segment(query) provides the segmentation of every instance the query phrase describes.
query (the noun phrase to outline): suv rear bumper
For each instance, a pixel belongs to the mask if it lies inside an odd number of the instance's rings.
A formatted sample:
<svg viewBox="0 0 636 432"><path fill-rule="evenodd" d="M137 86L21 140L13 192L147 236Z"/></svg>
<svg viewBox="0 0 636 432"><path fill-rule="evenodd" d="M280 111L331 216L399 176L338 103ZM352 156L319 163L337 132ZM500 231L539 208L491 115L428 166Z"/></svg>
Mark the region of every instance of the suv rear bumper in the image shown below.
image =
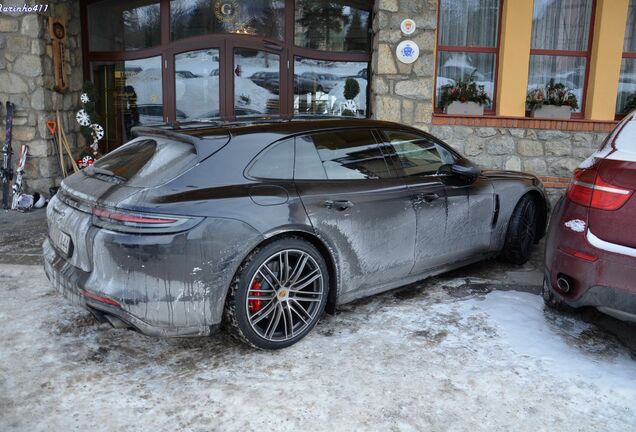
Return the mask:
<svg viewBox="0 0 636 432"><path fill-rule="evenodd" d="M636 278L636 257L620 254L600 247L600 243L590 242L594 238L587 225L587 209L561 199L553 214L546 242L545 267L545 286L562 302L574 308L586 306L594 307L605 313L624 320L636 321L636 286L633 282ZM560 274L570 279L571 289L567 292L561 291L556 281ZM577 221L581 226L575 229L568 227L567 223Z"/></svg>
<svg viewBox="0 0 636 432"><path fill-rule="evenodd" d="M570 298L563 295L558 289L554 289L550 282L547 287L551 290L555 297L570 307L577 308L587 306L596 308L602 312L619 319L636 322L636 293L616 288L600 285L596 285L588 287L582 290L582 294L576 298ZM545 277L546 282L550 280L550 273L546 271Z"/></svg>
<svg viewBox="0 0 636 432"><path fill-rule="evenodd" d="M87 286L90 279L90 274L74 266L65 260L50 243L49 239L45 239L43 246L44 269L47 277L57 291L75 305L85 308L100 319L104 317L114 317L129 327L147 336L172 337L207 336L217 330L219 325L185 327L181 326L167 327L159 326L141 319L129 310L126 309L126 300L121 301L122 307L111 305L86 296L86 292L93 292ZM108 319L111 324L117 321Z"/></svg>

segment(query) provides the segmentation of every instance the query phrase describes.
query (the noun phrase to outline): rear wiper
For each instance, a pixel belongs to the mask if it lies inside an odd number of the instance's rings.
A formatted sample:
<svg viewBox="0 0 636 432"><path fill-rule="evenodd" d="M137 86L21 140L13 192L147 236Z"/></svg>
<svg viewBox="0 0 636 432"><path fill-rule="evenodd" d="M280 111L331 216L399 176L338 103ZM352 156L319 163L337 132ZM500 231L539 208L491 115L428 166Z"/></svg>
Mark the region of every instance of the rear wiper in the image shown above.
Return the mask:
<svg viewBox="0 0 636 432"><path fill-rule="evenodd" d="M95 174L104 175L110 177L112 177L122 182L124 182L127 180L125 178L117 175L113 172L109 170L97 167L93 165L90 166L84 169L84 172L88 175L92 176Z"/></svg>

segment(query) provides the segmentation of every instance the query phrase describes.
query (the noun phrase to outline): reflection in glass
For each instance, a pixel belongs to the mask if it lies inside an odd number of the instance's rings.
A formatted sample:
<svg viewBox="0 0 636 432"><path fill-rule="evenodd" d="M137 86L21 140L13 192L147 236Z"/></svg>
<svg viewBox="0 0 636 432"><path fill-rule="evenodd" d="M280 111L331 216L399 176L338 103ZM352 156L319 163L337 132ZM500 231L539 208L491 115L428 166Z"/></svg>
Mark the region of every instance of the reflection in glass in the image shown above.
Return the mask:
<svg viewBox="0 0 636 432"><path fill-rule="evenodd" d="M483 86L484 90L493 101L494 99L494 83L496 56L494 53L477 53L445 52L441 51L438 56L438 65L436 85L436 94L439 95L443 86L448 85L452 85L459 80L466 79L474 73L474 80L478 86Z"/></svg>
<svg viewBox="0 0 636 432"><path fill-rule="evenodd" d="M161 56L150 58L120 62L91 62L92 78L97 93L96 110L100 118L101 124L105 130L105 137L100 143L100 151L107 153L132 138L131 130L133 126L157 124L164 122L162 83Z"/></svg>
<svg viewBox="0 0 636 432"><path fill-rule="evenodd" d="M385 131L385 133L405 176L431 175L436 174L441 167L446 164L451 164L455 161L451 154L447 151L442 152L440 147L433 142L423 137L399 131Z"/></svg>
<svg viewBox="0 0 636 432"><path fill-rule="evenodd" d="M350 6L350 2L339 0L297 0L295 15L295 44L302 47L324 50L337 51L370 51L370 37L369 28L370 12Z"/></svg>
<svg viewBox="0 0 636 432"><path fill-rule="evenodd" d="M205 50L193 51L179 54L175 56L175 89L177 117L181 114L189 120L198 119L214 118L220 116L219 89L219 49L206 49Z"/></svg>
<svg viewBox="0 0 636 432"><path fill-rule="evenodd" d="M636 59L632 58L622 58L621 71L619 84L617 102L617 114L627 114L625 111L628 97L632 95L636 95Z"/></svg>
<svg viewBox="0 0 636 432"><path fill-rule="evenodd" d="M455 46L465 46L496 47L497 43L499 11L500 0L484 0L480 1L468 0L441 0L440 5L440 45Z"/></svg>
<svg viewBox="0 0 636 432"><path fill-rule="evenodd" d="M278 114L280 110L280 66L279 55L257 50L245 49L236 49L234 57L234 109L236 117L249 116L257 116L265 114Z"/></svg>
<svg viewBox="0 0 636 432"><path fill-rule="evenodd" d="M89 33L89 46L91 51L110 51L135 50L153 47L160 44L160 8L159 1L155 0L136 1L134 7L130 7L130 2L122 2L114 0L104 0L87 5Z"/></svg>
<svg viewBox="0 0 636 432"><path fill-rule="evenodd" d="M316 134L312 136L316 149L321 160L328 179L336 180L375 179L390 178L392 175L387 166L384 158L370 130L354 130L352 131Z"/></svg>
<svg viewBox="0 0 636 432"><path fill-rule="evenodd" d="M294 66L295 73L294 78L294 114L306 115L306 114L347 116L356 117L367 117L367 98L368 64L364 62L347 62L323 61L297 57Z"/></svg>
<svg viewBox="0 0 636 432"><path fill-rule="evenodd" d="M170 5L171 27L172 40L200 35L216 33L231 33L255 35L282 39L284 18L284 1L276 0L252 0L248 1L228 0L224 1L214 0L171 0Z"/></svg>
<svg viewBox="0 0 636 432"><path fill-rule="evenodd" d="M528 89L543 88L552 78L557 83L563 83L576 96L579 106L576 112L580 112L582 103L584 82L585 82L586 57L580 57L560 56L530 55L530 63Z"/></svg>
<svg viewBox="0 0 636 432"><path fill-rule="evenodd" d="M540 49L582 51L587 51L588 46L593 0L534 0L534 8L532 32L532 49Z"/></svg>

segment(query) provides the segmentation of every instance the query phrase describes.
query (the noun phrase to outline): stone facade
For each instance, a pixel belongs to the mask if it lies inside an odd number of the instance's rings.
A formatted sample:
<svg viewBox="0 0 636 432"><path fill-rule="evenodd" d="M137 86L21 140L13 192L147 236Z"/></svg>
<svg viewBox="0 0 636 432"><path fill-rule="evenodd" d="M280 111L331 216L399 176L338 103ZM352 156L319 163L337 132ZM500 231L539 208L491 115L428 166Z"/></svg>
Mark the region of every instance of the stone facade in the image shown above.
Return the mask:
<svg viewBox="0 0 636 432"><path fill-rule="evenodd" d="M539 129L530 129L431 125L428 130L434 135L445 141L470 159L482 165L494 168L526 171L542 176L570 176L573 170L596 150L608 133L596 132L575 132Z"/></svg>
<svg viewBox="0 0 636 432"><path fill-rule="evenodd" d="M434 125L432 121L433 115L433 91L435 83L435 53L438 0L377 0L375 8L372 79L371 90L373 104L371 108L374 118L404 123L432 133L478 163L491 168L522 170L542 176L569 176L576 167L599 147L608 132L580 132L544 129L487 127L477 126ZM398 43L406 39L414 40L420 48L420 57L412 64L408 65L398 62L395 55L395 49ZM415 19L417 31L408 37L401 34L400 23L405 17Z"/></svg>
<svg viewBox="0 0 636 432"><path fill-rule="evenodd" d="M376 0L373 26L374 30L371 89L373 117L384 120L402 122L429 131L433 108L434 68L435 60L434 56L436 27L437 0ZM395 48L400 41L407 38L400 33L400 22L407 17L415 20L417 28L408 38L416 42L420 49L420 57L412 64L405 64L398 62L395 56Z"/></svg>
<svg viewBox="0 0 636 432"><path fill-rule="evenodd" d="M0 129L0 141L5 141L4 102L8 100L15 104L15 109L12 140L14 168L17 163L19 145L25 143L30 147L23 183L27 192L45 192L48 196L48 188L59 184L62 176L57 151L52 144L46 121L55 117L56 110L60 111L61 120L72 149L76 151L80 144L79 126L75 120L75 113L79 108L79 95L83 84L79 1L52 0L48 2L49 8L46 14L31 13L0 16L0 100L3 106L1 110L2 125ZM48 33L48 19L51 15L66 22L67 34L65 57L69 89L64 95L53 91L54 83L51 41Z"/></svg>

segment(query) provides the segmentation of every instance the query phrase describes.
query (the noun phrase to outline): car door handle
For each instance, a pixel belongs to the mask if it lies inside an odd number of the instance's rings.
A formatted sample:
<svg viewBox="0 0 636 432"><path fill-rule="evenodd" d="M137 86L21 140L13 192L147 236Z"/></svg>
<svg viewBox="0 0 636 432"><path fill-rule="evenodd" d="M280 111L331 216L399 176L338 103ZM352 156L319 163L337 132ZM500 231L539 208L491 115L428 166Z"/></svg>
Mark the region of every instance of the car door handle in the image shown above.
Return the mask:
<svg viewBox="0 0 636 432"><path fill-rule="evenodd" d="M351 201L345 200L327 200L324 202L324 206L329 209L333 209L334 208L340 211L346 210L354 205Z"/></svg>

